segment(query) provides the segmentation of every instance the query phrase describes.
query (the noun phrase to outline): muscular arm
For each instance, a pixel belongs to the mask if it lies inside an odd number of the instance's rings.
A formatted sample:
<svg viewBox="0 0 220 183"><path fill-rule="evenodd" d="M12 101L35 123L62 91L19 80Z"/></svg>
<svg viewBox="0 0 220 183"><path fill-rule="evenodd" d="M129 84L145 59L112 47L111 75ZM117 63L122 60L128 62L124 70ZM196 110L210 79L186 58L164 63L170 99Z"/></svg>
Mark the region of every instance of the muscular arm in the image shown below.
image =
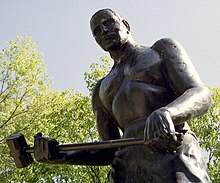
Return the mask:
<svg viewBox="0 0 220 183"><path fill-rule="evenodd" d="M61 164L84 165L92 165L99 166L112 164L111 163L115 155L115 149L92 150L77 151L57 152L56 146L58 143L53 139L43 137L39 137L35 139L35 158L39 161L44 163L55 164ZM92 99L93 108L96 118L98 131L102 140L107 140L121 138L117 127L112 119L108 113L107 113L102 105L98 94L101 80L95 87Z"/></svg>
<svg viewBox="0 0 220 183"><path fill-rule="evenodd" d="M107 140L118 139L120 138L120 134L117 126L116 123L112 117L111 117L102 104L102 103L99 97L99 90L101 82L101 80L100 80L94 89L92 100L92 105L96 120L97 124L97 128L100 136L102 140Z"/></svg>
<svg viewBox="0 0 220 183"><path fill-rule="evenodd" d="M114 121L105 109L102 104L99 97L99 90L101 82L101 79L95 86L92 98L92 105L96 120L97 124L97 128L100 136L102 140L106 140L119 139L120 137L119 131ZM115 154L115 149L104 149L106 150L87 151L71 152L73 153L66 154L63 156L63 160L71 164L90 165L106 165L111 164Z"/></svg>
<svg viewBox="0 0 220 183"><path fill-rule="evenodd" d="M199 77L199 76L191 62L189 57L183 47L176 41L169 39L161 39L155 43L152 47L156 51L157 51L164 62L164 72L169 83L176 95L178 96L173 102L166 106L166 108L170 114L171 118L175 125L181 124L183 122L191 118L195 117L204 113L209 109L212 102L210 92L204 85Z"/></svg>

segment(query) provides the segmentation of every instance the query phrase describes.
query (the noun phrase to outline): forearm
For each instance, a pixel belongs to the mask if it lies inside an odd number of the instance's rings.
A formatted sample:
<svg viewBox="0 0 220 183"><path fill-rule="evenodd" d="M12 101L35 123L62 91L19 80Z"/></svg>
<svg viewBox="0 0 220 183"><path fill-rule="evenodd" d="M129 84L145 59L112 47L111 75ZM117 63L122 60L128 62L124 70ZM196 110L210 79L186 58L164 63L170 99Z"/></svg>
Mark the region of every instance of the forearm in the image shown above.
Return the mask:
<svg viewBox="0 0 220 183"><path fill-rule="evenodd" d="M85 151L87 150L81 151L74 151L60 152L58 157L54 160L46 163L55 164L61 164L80 165L84 165L99 166L110 165L115 155L115 150L113 149L104 149L106 150L101 150Z"/></svg>
<svg viewBox="0 0 220 183"><path fill-rule="evenodd" d="M196 87L188 90L175 100L173 102L166 106L166 108L170 114L171 117L174 123L174 125L178 125L189 119L200 115L205 113L210 107L212 103L210 92L206 87Z"/></svg>

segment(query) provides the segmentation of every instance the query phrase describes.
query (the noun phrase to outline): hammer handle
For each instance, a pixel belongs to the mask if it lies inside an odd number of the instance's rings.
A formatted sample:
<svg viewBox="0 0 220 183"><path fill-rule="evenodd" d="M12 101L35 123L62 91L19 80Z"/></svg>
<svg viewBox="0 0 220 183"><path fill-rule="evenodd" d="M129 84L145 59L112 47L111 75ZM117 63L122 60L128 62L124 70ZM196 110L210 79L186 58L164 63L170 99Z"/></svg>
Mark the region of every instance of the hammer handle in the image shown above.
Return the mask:
<svg viewBox="0 0 220 183"><path fill-rule="evenodd" d="M104 141L96 142L81 143L73 144L65 144L59 145L57 146L59 151L66 151L83 150L93 150L104 149L122 147L127 146L148 144L149 142L146 143L142 138L127 138L125 139L121 139ZM27 147L23 150L28 153L33 153L34 151L34 147Z"/></svg>

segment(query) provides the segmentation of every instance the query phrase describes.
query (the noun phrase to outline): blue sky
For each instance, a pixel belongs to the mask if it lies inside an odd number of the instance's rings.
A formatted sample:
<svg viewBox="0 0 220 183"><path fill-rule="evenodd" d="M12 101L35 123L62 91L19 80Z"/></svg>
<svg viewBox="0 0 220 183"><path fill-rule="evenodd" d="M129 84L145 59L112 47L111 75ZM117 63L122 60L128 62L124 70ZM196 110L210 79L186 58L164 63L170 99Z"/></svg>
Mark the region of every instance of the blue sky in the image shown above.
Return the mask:
<svg viewBox="0 0 220 183"><path fill-rule="evenodd" d="M186 0L182 1L170 0L137 0L133 1L129 0L113 0L109 1L105 0L32 0L34 1L26 0L0 0L1 4L0 9L0 15L1 19L0 24L0 49L4 48L9 40L15 39L17 35L31 35L33 40L38 46L38 51L43 53L47 67L48 72L52 77L54 81L54 89L58 90L73 89L87 94L86 86L83 80L83 73L89 70L90 63L99 61L100 56L108 55L108 53L103 51L95 42L90 32L89 23L90 17L98 10L102 8L111 8L119 13L130 22L132 34L137 43L150 46L157 40L161 38L168 37L178 40L184 47L187 51L202 79L207 86L220 86L220 0Z"/></svg>

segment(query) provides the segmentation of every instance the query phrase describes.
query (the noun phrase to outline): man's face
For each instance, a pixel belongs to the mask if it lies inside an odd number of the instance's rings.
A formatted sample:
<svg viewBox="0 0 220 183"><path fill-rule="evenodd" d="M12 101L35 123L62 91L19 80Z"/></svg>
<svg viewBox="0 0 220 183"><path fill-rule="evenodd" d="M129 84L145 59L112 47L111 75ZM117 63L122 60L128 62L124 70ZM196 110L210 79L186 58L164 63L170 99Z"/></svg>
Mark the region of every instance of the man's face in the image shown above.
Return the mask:
<svg viewBox="0 0 220 183"><path fill-rule="evenodd" d="M109 10L105 10L107 11L103 11L94 16L91 21L91 29L94 37L96 41L101 47L103 49L106 51L115 50L119 49L122 45L126 43L128 36L127 32L128 30L122 20L121 20Z"/></svg>

